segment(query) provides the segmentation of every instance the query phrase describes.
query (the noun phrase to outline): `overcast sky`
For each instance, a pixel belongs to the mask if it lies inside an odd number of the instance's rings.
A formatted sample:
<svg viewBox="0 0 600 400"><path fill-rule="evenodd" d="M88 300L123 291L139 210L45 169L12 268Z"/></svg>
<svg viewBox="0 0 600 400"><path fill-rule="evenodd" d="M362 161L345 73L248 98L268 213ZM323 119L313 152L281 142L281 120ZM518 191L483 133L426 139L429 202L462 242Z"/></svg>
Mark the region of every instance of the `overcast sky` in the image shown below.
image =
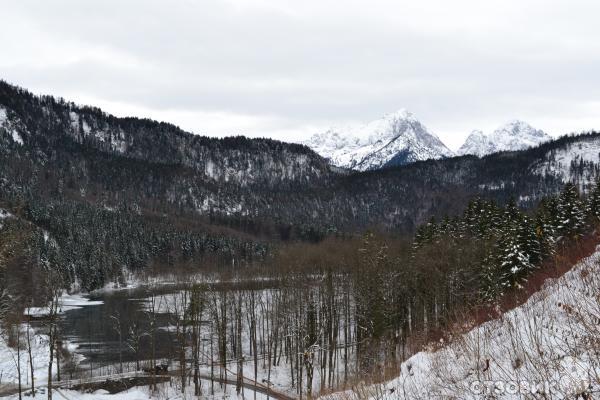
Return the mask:
<svg viewBox="0 0 600 400"><path fill-rule="evenodd" d="M452 148L457 148L472 129L492 130L505 121L520 118L554 135L600 127L600 1L592 0L472 0L355 1L351 0L234 0L128 1L124 0L66 1L0 0L0 78L38 93L53 94L81 103L96 105L114 114L143 116L171 122L194 133L218 136L241 134L291 140L302 139L329 126L366 122L403 107L409 110Z"/></svg>

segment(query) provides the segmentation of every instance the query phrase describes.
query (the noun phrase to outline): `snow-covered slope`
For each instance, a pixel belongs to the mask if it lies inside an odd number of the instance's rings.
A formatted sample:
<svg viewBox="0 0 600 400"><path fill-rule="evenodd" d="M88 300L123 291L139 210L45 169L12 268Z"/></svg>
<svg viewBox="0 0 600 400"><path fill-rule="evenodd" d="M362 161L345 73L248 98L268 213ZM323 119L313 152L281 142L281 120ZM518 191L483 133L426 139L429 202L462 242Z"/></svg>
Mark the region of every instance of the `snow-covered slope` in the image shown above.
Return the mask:
<svg viewBox="0 0 600 400"><path fill-rule="evenodd" d="M335 166L365 171L380 168L387 165L400 165L420 160L435 159L452 156L453 152L445 146L436 135L428 131L426 127L417 120L412 113L405 110L400 111L386 115L382 118L359 127L343 128L332 128L325 132L313 135L305 144L327 159Z"/></svg>
<svg viewBox="0 0 600 400"><path fill-rule="evenodd" d="M580 190L587 192L597 180L600 163L600 137L594 135L589 136L583 136L573 142L567 143L563 146L550 150L539 160L533 165L532 169L538 174L544 176L552 176L557 178L564 182L570 181L579 185Z"/></svg>
<svg viewBox="0 0 600 400"><path fill-rule="evenodd" d="M12 141L18 145L23 145L23 140L18 128L18 123L16 123L9 118L7 110L4 107L0 106L0 136L4 132L9 136Z"/></svg>
<svg viewBox="0 0 600 400"><path fill-rule="evenodd" d="M513 151L526 149L540 144L551 139L549 135L542 131L534 128L526 122L515 120L503 125L490 134L486 134L480 130L476 130L471 133L458 151L458 154L463 155L469 154L481 156L501 151Z"/></svg>
<svg viewBox="0 0 600 400"><path fill-rule="evenodd" d="M5 210L0 208L0 230L3 226L3 220L12 217L12 214Z"/></svg>
<svg viewBox="0 0 600 400"><path fill-rule="evenodd" d="M438 350L419 352L402 364L399 377L383 385L365 386L354 391L332 396L346 400L357 398L390 399L480 399L484 398L505 399L573 399L577 398L592 399L600 398L600 246L593 255L583 260L561 278L547 282L543 289L536 293L523 305L462 335L453 338L452 342ZM580 397L583 392L588 397Z"/></svg>

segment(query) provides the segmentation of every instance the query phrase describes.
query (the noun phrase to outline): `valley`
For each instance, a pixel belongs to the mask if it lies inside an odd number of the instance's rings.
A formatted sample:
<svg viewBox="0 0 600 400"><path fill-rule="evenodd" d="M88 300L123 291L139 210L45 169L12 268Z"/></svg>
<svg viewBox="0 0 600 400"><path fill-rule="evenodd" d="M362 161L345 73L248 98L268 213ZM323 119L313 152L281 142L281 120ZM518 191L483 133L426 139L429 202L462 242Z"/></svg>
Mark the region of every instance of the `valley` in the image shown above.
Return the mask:
<svg viewBox="0 0 600 400"><path fill-rule="evenodd" d="M600 1L353 0L349 2L321 0L124 0L2 1L0 76L0 400L600 400L600 73Z"/></svg>
<svg viewBox="0 0 600 400"><path fill-rule="evenodd" d="M19 392L79 396L84 384L97 390L120 389L111 395L176 398L236 396L246 389L252 397L309 398L365 389L368 398L383 397L381 384L404 375L408 364L432 346L457 339L459 322L469 326L498 318L495 306L528 299L542 278L558 278L596 247L600 217L600 133L592 132L547 140L543 133L518 122L505 129L518 138L525 130L541 139L520 149L519 144L491 154L454 156L408 112L394 113L364 129L378 132L367 141L377 158L364 153L360 161L342 148L340 158L353 164L341 167L304 145L241 137L213 138L194 135L169 124L139 118L117 118L97 108L77 105L0 82L0 308L3 324L0 393L15 397ZM431 157L415 156L424 142L440 150ZM440 397L450 376L427 384ZM325 140L333 148L341 133ZM420 141L395 141L405 134ZM430 395L416 391L404 398Z"/></svg>

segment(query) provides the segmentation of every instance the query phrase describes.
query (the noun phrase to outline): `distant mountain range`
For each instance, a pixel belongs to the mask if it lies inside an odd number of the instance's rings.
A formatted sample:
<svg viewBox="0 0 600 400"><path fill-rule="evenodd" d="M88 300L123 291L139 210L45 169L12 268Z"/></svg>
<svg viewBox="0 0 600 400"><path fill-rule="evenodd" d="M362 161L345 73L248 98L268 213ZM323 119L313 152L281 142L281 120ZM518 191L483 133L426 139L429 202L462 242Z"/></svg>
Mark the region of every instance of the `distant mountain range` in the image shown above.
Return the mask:
<svg viewBox="0 0 600 400"><path fill-rule="evenodd" d="M536 146L553 138L541 130L534 128L526 122L515 120L507 123L495 130L490 134L486 134L480 130L476 130L471 133L458 151L459 156L468 154L482 156L502 151L513 151L522 150Z"/></svg>
<svg viewBox="0 0 600 400"><path fill-rule="evenodd" d="M436 135L432 133L409 112L404 109L394 113L388 114L363 126L344 128L332 128L323 133L313 135L305 144L336 166L363 171L376 169L386 166L402 165L421 160L446 158L454 155L452 151L446 147Z"/></svg>
<svg viewBox="0 0 600 400"><path fill-rule="evenodd" d="M341 128L332 128L322 133L315 134L308 140L303 143L328 160L333 165L344 168L362 171L378 169L384 167L403 165L422 160L447 158L458 155L475 155L480 157L497 152L523 150L540 144L551 139L549 135L525 122L517 120L511 121L501 126L490 134L486 134L479 130L473 131L455 154L441 141L437 135L430 131L411 113L403 109L361 126Z"/></svg>

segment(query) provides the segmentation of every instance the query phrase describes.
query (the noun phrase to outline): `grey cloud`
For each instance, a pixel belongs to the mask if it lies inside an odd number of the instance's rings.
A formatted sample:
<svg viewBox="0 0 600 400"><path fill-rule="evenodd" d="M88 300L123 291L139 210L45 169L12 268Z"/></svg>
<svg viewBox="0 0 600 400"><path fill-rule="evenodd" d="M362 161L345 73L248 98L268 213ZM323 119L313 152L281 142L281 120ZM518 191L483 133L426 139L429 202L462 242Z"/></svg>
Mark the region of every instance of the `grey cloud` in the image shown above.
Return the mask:
<svg viewBox="0 0 600 400"><path fill-rule="evenodd" d="M600 97L600 29L594 19L600 9L594 1L527 1L485 2L491 12L475 1L376 2L329 2L240 1L236 2L210 1L110 1L87 2L71 1L37 2L26 0L7 5L3 11L9 20L24 22L27 28L14 32L0 28L2 36L12 34L35 52L35 42L62 49L75 59L70 62L33 64L19 52L11 66L0 63L0 76L16 83L61 94L77 94L157 110L169 109L184 112L213 112L274 117L283 132L293 125L300 127L371 119L404 106L411 110L445 139L457 143L472 129L513 117L530 118L551 130L549 114L554 122L564 116L559 128L590 120L588 105ZM265 126L264 134L279 137L278 125ZM211 133L210 121L197 121L202 131ZM26 40L22 36L34 31L37 36Z"/></svg>

